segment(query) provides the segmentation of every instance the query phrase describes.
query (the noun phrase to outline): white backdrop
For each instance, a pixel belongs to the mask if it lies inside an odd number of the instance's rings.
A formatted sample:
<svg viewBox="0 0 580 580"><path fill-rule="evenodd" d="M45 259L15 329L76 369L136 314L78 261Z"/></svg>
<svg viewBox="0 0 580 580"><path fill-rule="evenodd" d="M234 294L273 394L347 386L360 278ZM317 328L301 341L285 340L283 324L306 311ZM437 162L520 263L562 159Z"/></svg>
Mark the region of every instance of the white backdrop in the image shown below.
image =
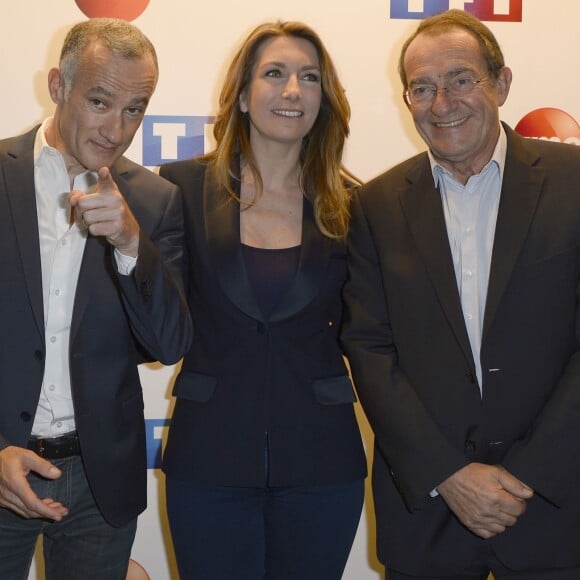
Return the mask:
<svg viewBox="0 0 580 580"><path fill-rule="evenodd" d="M577 60L580 53L580 3L575 0L477 0L469 2L453 0L367 0L363 2L296 0L290 3L279 0L263 0L196 2L189 0L63 0L44 2L37 0L2 0L3 16L0 25L0 49L2 53L2 115L0 119L0 138L20 133L50 114L52 107L46 87L47 71L57 63L62 39L72 24L84 19L93 5L110 11L125 6L145 6L144 11L133 21L152 39L158 51L161 73L158 87L148 110L148 124L137 135L128 156L153 167L199 148L212 129L204 122L214 114L225 67L242 38L256 25L267 20L303 20L318 31L334 59L352 106L351 136L347 146L346 165L365 180L424 148L415 132L402 100L396 66L400 44L416 25L416 20L395 17L399 11L421 13L443 8L487 9L496 19L488 23L498 37L514 76L511 93L501 115L514 128L525 115L538 109L557 109L536 113L530 136L554 137L580 144L580 131L574 119L580 118L580 84ZM164 436L166 420L171 414L171 387L177 369L148 364L142 370L152 467L149 471L149 509L141 516L133 554L132 580L177 578L163 507L164 481L153 452ZM378 579L383 574L374 551L374 524L370 494L344 578L352 580ZM372 437L359 409L359 416L368 450L372 448ZM43 579L41 564L35 563L30 579ZM521 21L499 21L514 14L519 5L522 9ZM567 116L569 123L565 128L555 121Z"/></svg>

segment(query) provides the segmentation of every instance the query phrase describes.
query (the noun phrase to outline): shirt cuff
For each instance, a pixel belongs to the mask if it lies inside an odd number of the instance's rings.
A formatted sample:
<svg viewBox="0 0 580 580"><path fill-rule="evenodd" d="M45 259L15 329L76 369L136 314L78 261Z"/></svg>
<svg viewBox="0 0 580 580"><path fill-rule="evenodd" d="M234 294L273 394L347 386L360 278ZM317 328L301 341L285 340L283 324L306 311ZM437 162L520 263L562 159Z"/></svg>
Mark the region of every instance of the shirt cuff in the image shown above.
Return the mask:
<svg viewBox="0 0 580 580"><path fill-rule="evenodd" d="M117 266L118 272L122 275L128 276L132 273L136 265L137 257L128 256L123 254L115 248L114 251L114 255Z"/></svg>

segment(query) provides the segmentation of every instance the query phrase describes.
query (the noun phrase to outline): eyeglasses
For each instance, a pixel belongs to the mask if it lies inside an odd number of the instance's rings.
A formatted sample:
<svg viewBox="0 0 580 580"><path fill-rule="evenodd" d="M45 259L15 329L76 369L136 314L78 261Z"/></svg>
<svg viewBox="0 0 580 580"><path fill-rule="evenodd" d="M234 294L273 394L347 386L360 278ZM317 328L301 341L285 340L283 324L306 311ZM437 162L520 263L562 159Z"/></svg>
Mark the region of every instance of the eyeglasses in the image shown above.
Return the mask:
<svg viewBox="0 0 580 580"><path fill-rule="evenodd" d="M434 84L420 83L415 84L403 94L408 105L425 105L430 104L434 101L436 94L440 91L445 91L449 97L461 97L466 96L473 92L474 88L486 79L488 73L484 73L479 79L475 79L472 74L462 74L455 77L442 87L438 87Z"/></svg>

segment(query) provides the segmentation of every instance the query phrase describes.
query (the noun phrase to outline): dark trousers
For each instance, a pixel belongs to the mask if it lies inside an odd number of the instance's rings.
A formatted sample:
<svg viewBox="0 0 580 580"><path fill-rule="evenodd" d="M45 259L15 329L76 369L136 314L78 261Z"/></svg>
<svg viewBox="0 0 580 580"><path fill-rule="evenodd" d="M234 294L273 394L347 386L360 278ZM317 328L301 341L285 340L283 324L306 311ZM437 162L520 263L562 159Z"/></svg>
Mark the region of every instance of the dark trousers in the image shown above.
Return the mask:
<svg viewBox="0 0 580 580"><path fill-rule="evenodd" d="M167 503L170 526L181 580L339 580L345 567L360 519L364 494L363 480L347 484L274 488L246 488L197 485L167 478Z"/></svg>
<svg viewBox="0 0 580 580"><path fill-rule="evenodd" d="M514 571L509 569L497 559L489 547L484 547L481 551L478 561L473 563L469 570L465 570L460 574L445 576L415 576L409 575L393 570L389 570L386 576L386 580L486 580L491 572L494 580L580 580L580 567L566 568L555 568L539 570L521 571Z"/></svg>
<svg viewBox="0 0 580 580"><path fill-rule="evenodd" d="M5 508L0 508L0 580L27 580L38 536L42 535L46 580L125 580L132 546L136 531L137 519L120 528L114 528L104 520L97 507L87 481L81 458L75 456L52 461L63 473L58 480L47 480L34 474L28 476L31 487L40 498L50 497L68 507L70 514L57 523L41 519L26 519Z"/></svg>
<svg viewBox="0 0 580 580"><path fill-rule="evenodd" d="M492 577L496 580L570 580L580 580L580 568L567 568L565 569L552 569L533 572L532 571L520 572L507 571L507 572L496 571ZM386 580L486 580L490 574L486 571L479 574L465 574L449 576L412 576L393 571L389 571L386 576Z"/></svg>

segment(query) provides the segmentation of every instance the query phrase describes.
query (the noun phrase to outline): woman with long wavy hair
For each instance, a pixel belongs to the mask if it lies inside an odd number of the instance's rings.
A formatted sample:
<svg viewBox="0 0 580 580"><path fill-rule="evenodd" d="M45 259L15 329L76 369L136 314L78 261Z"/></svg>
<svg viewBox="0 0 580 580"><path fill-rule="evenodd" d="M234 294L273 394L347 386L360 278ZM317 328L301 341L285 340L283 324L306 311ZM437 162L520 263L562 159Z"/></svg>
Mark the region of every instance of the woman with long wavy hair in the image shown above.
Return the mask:
<svg viewBox="0 0 580 580"><path fill-rule="evenodd" d="M170 527L182 579L340 579L361 517L366 463L353 407L355 396L337 340L342 315L341 290L346 275L345 244L349 215L349 190L357 181L341 164L351 111L331 60L317 33L298 21L261 24L247 37L229 67L219 100L219 110L214 129L216 148L201 158L168 164L161 168L161 175L179 185L183 194L189 270L188 299L194 325L194 340L174 387L176 402L164 458Z"/></svg>

